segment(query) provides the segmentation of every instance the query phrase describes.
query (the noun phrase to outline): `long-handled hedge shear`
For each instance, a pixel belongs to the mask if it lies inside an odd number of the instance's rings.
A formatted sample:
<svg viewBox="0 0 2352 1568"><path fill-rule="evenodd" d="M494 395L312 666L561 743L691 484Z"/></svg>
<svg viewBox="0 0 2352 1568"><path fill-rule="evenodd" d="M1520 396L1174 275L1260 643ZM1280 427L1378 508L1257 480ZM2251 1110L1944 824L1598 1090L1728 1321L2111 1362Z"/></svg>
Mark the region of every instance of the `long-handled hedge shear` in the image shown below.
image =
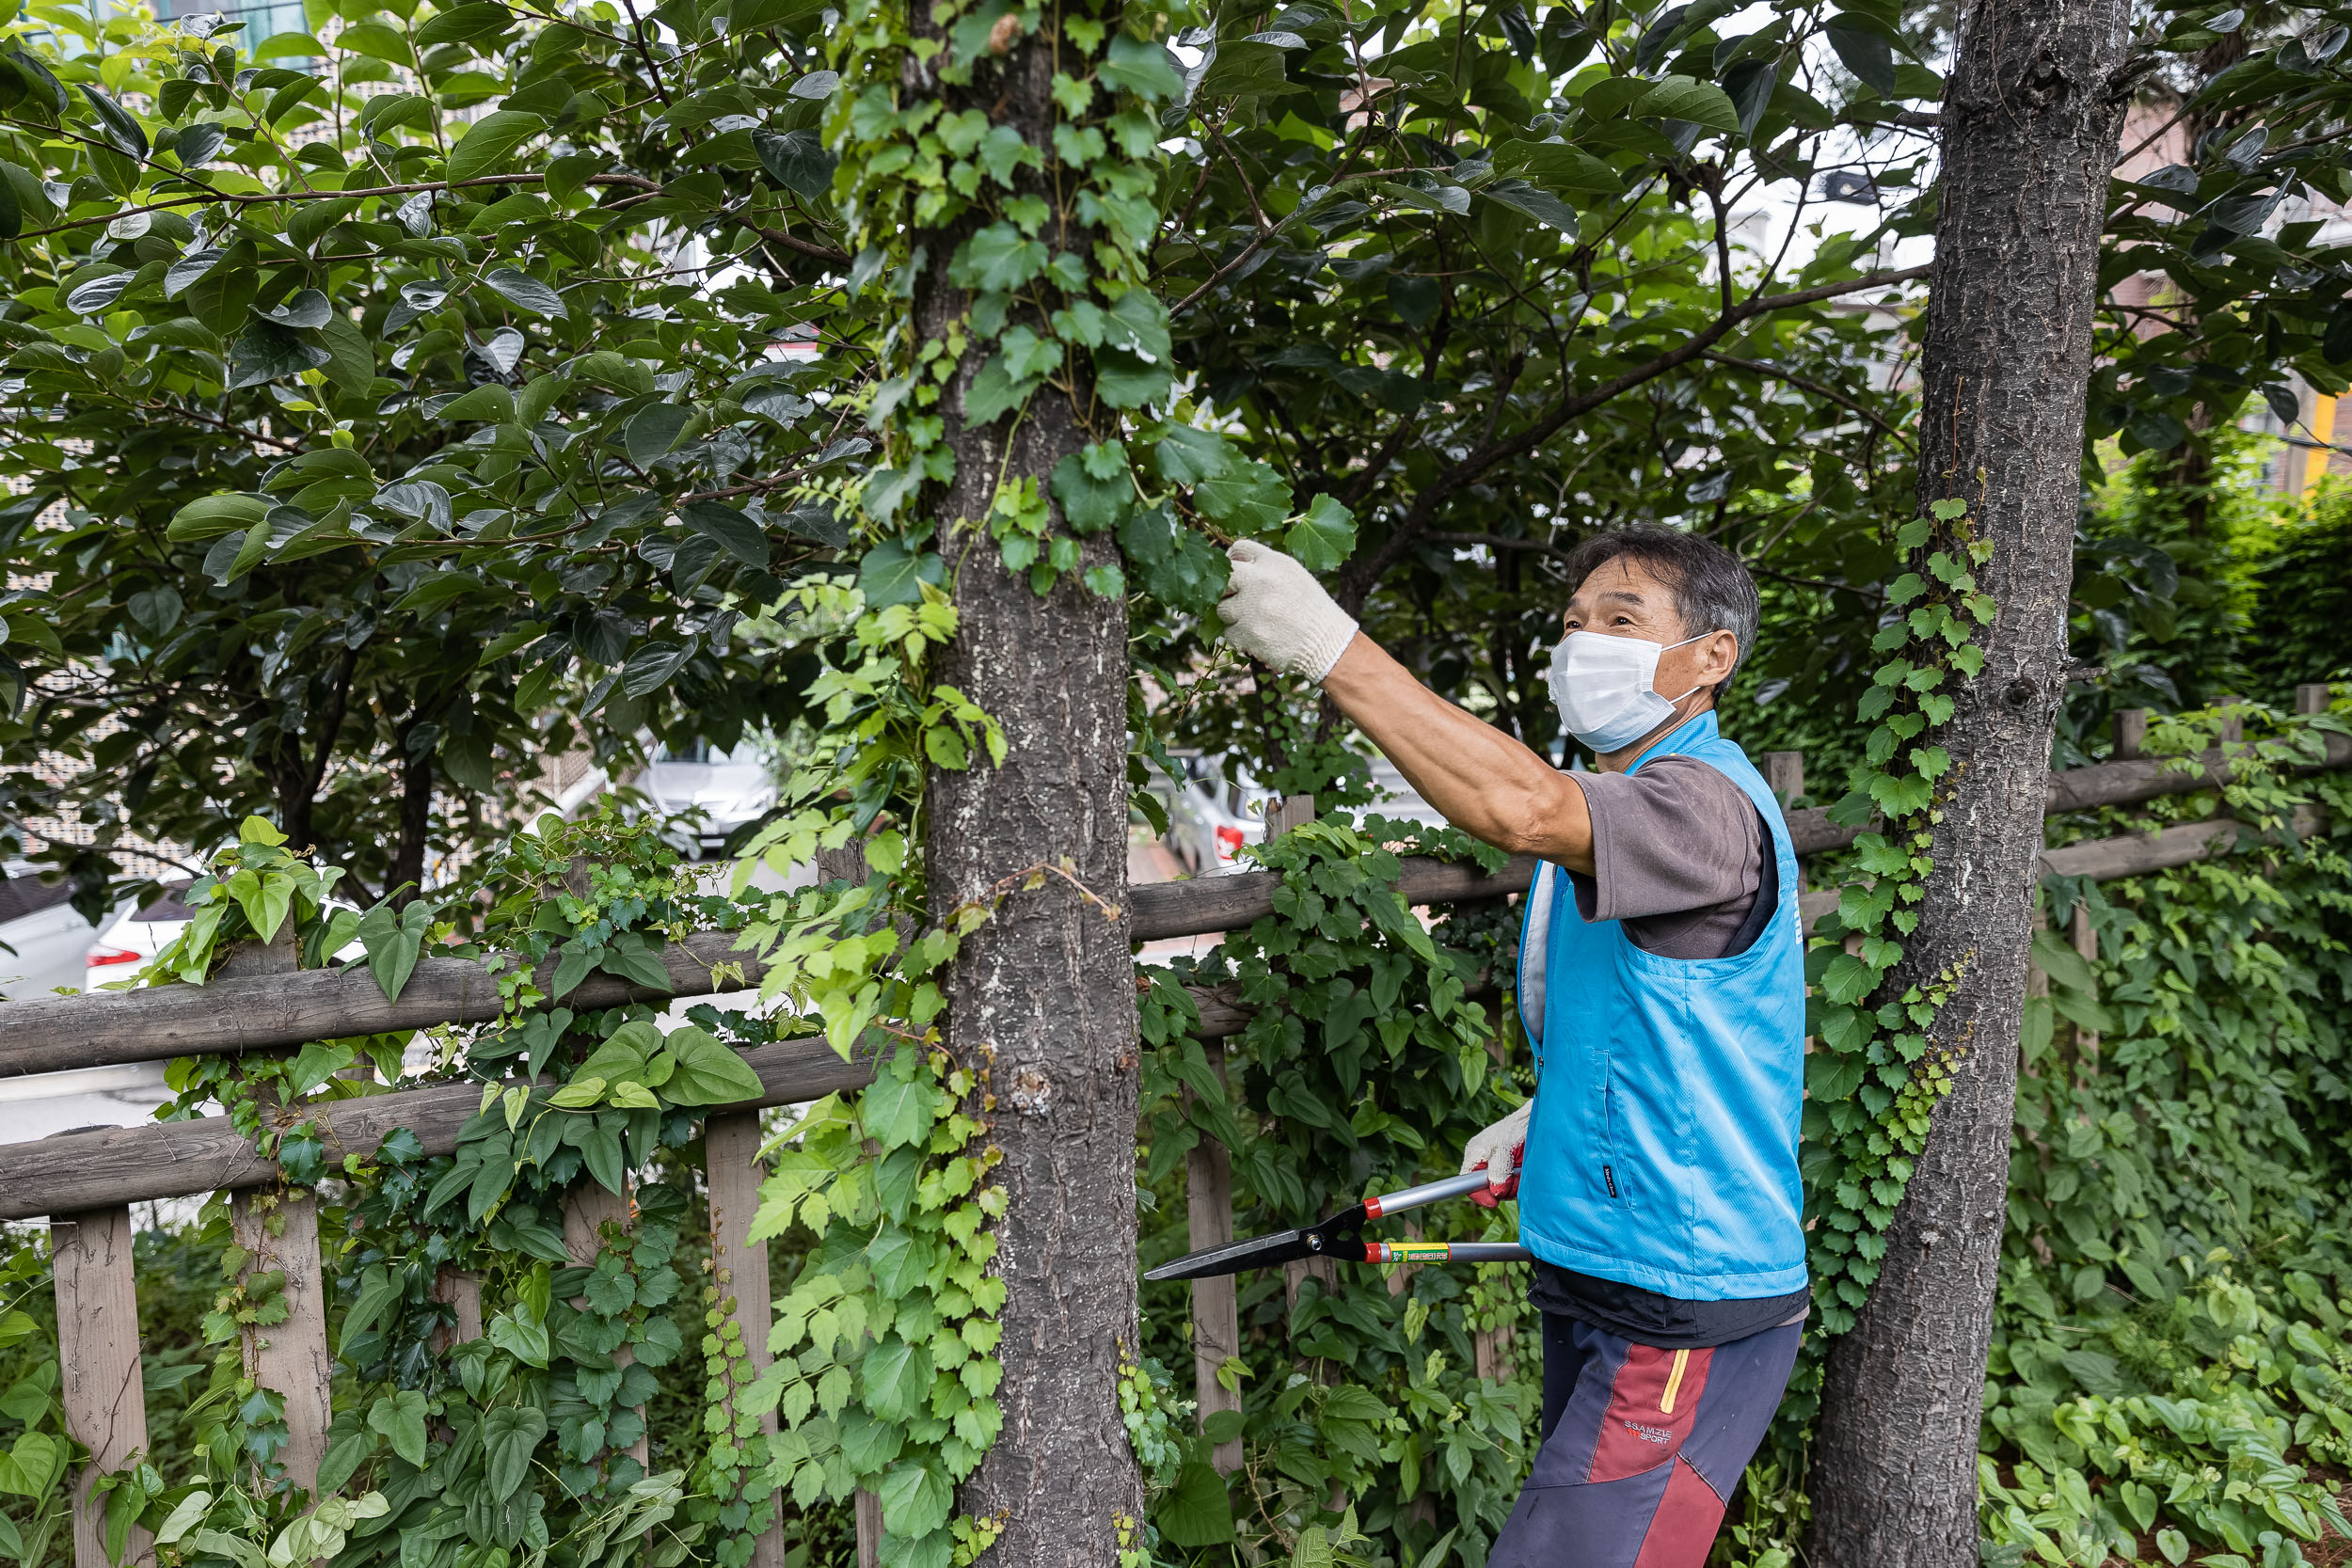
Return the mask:
<svg viewBox="0 0 2352 1568"><path fill-rule="evenodd" d="M1192 1253L1145 1273L1144 1279L1157 1281L1212 1277L1322 1256L1343 1261L1427 1263L1443 1261L1491 1262L1529 1260L1531 1253L1513 1243L1366 1242L1360 1236L1366 1223L1450 1198L1467 1196L1488 1185L1487 1173L1480 1170L1367 1199L1310 1227L1291 1229Z"/></svg>

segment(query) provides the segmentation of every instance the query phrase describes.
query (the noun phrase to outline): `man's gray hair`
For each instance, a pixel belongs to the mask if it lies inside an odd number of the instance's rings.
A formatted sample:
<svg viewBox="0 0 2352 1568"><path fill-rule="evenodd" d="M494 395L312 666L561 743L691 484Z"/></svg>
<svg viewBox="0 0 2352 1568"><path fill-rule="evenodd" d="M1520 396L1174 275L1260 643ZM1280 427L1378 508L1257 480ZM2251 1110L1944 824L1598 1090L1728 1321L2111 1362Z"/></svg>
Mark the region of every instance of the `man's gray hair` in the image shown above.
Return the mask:
<svg viewBox="0 0 2352 1568"><path fill-rule="evenodd" d="M1565 567L1571 594L1594 571L1613 561L1628 560L1644 565L1669 586L1676 597L1685 638L1718 631L1731 631L1739 643L1733 676L1754 648L1759 615L1759 594L1752 575L1739 557L1705 537L1657 525L1644 524L1597 533L1582 542L1567 557ZM1730 682L1729 675L1714 689L1718 697Z"/></svg>

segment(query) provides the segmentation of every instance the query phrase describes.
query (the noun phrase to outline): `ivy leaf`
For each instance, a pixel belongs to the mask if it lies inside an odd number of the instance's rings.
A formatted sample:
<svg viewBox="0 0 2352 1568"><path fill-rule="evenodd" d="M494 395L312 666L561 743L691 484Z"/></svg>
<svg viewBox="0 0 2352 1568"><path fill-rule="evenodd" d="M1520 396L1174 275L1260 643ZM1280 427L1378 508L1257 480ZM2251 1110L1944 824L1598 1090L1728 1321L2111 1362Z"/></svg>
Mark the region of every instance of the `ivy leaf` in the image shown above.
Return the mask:
<svg viewBox="0 0 2352 1568"><path fill-rule="evenodd" d="M414 898L397 914L389 903L380 903L362 915L356 932L367 956L369 969L388 1001L396 1001L415 969L438 906L422 898Z"/></svg>
<svg viewBox="0 0 2352 1568"><path fill-rule="evenodd" d="M516 1494L529 1475L531 1456L547 1431L546 1413L533 1406L508 1406L492 1409L485 1416L482 1428L484 1446L488 1462L487 1478L490 1500L501 1503Z"/></svg>
<svg viewBox="0 0 2352 1568"><path fill-rule="evenodd" d="M882 1074L865 1092L859 1103L866 1132L886 1149L912 1143L927 1134L932 1122L936 1091L928 1081L900 1079L894 1074Z"/></svg>
<svg viewBox="0 0 2352 1568"><path fill-rule="evenodd" d="M673 988L669 974L643 933L632 931L616 932L602 951L601 965L605 972L655 990L668 993Z"/></svg>
<svg viewBox="0 0 2352 1568"><path fill-rule="evenodd" d="M953 1512L953 1486L943 1473L914 1461L905 1461L895 1466L883 1477L877 1489L884 1517L895 1534L916 1539L943 1528Z"/></svg>
<svg viewBox="0 0 2352 1568"><path fill-rule="evenodd" d="M405 1288L401 1276L382 1265L373 1265L363 1273L360 1286L345 1315L340 1344L346 1348L359 1336L374 1325L401 1298Z"/></svg>
<svg viewBox="0 0 2352 1568"><path fill-rule="evenodd" d="M898 1421L911 1420L928 1410L933 1366L927 1347L910 1344L893 1332L875 1343L866 1353L860 1365L864 1407L869 1414L883 1420Z"/></svg>
<svg viewBox="0 0 2352 1568"><path fill-rule="evenodd" d="M945 562L933 552L912 550L896 540L884 542L867 552L859 565L858 585L868 607L877 609L914 602L920 598L919 584L926 582L937 586L944 582Z"/></svg>
<svg viewBox="0 0 2352 1568"><path fill-rule="evenodd" d="M425 1396L420 1391L405 1389L378 1396L368 1413L368 1427L384 1435L395 1453L413 1465L421 1467L425 1461L427 1438Z"/></svg>
<svg viewBox="0 0 2352 1568"><path fill-rule="evenodd" d="M1352 552L1356 542L1356 528L1351 512L1332 495L1317 495L1305 514L1287 530L1283 536L1283 549L1312 572L1328 572L1340 566Z"/></svg>
<svg viewBox="0 0 2352 1568"><path fill-rule="evenodd" d="M1030 281L1043 269L1047 257L1046 247L1039 241L1025 238L1014 225L1001 221L977 231L959 247L949 266L949 280L960 287L985 292L1009 292Z"/></svg>
<svg viewBox="0 0 2352 1568"><path fill-rule="evenodd" d="M1099 79L1112 89L1132 91L1148 102L1175 98L1184 91L1183 74L1170 52L1162 44L1136 39L1122 30L1113 36L1104 57L1096 69Z"/></svg>
<svg viewBox="0 0 2352 1568"><path fill-rule="evenodd" d="M696 1106L733 1104L761 1099L767 1090L755 1071L733 1050L700 1028L691 1026L673 1033L665 1042L677 1060L675 1070L661 1088L663 1096L675 1104Z"/></svg>
<svg viewBox="0 0 2352 1568"><path fill-rule="evenodd" d="M597 1123L581 1135L578 1145L590 1175L610 1192L619 1195L627 1192L627 1168L618 1128L600 1118Z"/></svg>
<svg viewBox="0 0 2352 1568"><path fill-rule="evenodd" d="M1174 1485L1159 1497L1154 1521L1170 1543L1185 1548L1202 1548L1229 1544L1236 1540L1227 1483L1204 1457L1196 1456L1186 1460Z"/></svg>

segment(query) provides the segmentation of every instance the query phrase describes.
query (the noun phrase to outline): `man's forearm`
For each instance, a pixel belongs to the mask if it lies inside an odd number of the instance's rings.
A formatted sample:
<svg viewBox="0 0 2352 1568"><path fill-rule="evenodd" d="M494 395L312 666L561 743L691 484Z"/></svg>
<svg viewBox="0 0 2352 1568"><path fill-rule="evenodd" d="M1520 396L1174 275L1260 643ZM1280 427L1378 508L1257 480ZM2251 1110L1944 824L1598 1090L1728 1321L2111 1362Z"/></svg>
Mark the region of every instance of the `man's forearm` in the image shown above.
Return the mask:
<svg viewBox="0 0 2352 1568"><path fill-rule="evenodd" d="M1435 694L1373 641L1359 631L1324 680L1323 689L1396 766L1417 792L1454 825L1487 843L1516 853L1534 853L1588 875L1593 871L1591 823L1581 789L1529 747Z"/></svg>

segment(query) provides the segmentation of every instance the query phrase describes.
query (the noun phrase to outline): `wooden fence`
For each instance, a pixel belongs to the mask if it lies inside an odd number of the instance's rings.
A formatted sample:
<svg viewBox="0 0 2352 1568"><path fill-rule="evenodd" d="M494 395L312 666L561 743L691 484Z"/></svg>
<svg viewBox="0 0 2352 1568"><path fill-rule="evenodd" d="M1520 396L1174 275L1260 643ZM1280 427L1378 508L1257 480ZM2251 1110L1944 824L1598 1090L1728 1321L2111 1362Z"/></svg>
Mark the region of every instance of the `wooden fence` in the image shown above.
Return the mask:
<svg viewBox="0 0 2352 1568"><path fill-rule="evenodd" d="M75 1568L105 1568L102 1512L88 1501L94 1479L147 1448L129 1204L228 1190L240 1234L254 1239L255 1269L283 1269L289 1317L247 1348L259 1380L285 1397L291 1439L283 1457L298 1484L314 1481L329 1418L326 1299L312 1198L275 1196L278 1171L221 1118L73 1132L0 1148L0 1219L47 1218L52 1228L66 1425L94 1457L74 1481ZM386 1001L372 975L333 971L226 974L207 984L15 1002L0 1006L0 1077L192 1055L284 1052L315 1040L488 1021L499 1014L496 980L483 964L450 958L421 960L398 1001ZM716 1266L731 1275L737 1320L756 1366L766 1366L771 1312L765 1243L747 1239L761 1183L759 1110L859 1087L871 1080L868 1062L841 1060L819 1039L794 1039L744 1051L764 1089L759 1100L710 1112L706 1122L707 1180ZM413 1132L428 1155L453 1152L458 1130L481 1106L482 1085L464 1082L289 1108L321 1128L332 1157L371 1154L396 1127ZM1254 872L1129 890L1130 938L1139 942L1235 929L1273 911L1276 874ZM2218 784L2232 736L2192 773L2136 756L2144 716L2120 717L2117 761L2051 775L2049 812L2133 803ZM730 951L732 936L706 933L666 949L667 992L594 977L564 999L574 1010L711 995L757 985L762 966ZM2221 820L2069 847L2043 855L2044 873L2117 878L2188 863L2223 847L2235 830ZM1201 1416L1238 1405L1216 1373L1241 1344L1232 1280L1194 1282L1196 1376ZM1399 891L1417 907L1492 900L1525 890L1535 863L1523 856L1494 875L1421 859L1406 861ZM1190 1243L1197 1249L1231 1239L1233 1226L1228 1151L1208 1142L1188 1153ZM1244 1029L1250 1012L1232 989L1195 988L1203 1037L1222 1072L1221 1040ZM596 1188L566 1207L566 1247L592 1258L598 1226L625 1202ZM1801 856L1844 847L1855 836L1813 809L1788 815ZM478 1284L453 1273L440 1282L465 1338L481 1332ZM1804 793L1801 754L1769 753L1763 770L1786 800ZM860 1497L856 1512L862 1565L875 1561L881 1516L872 1497ZM1312 815L1309 800L1279 805L1268 825L1277 833ZM760 1540L755 1568L781 1568L781 1531ZM1834 889L1802 893L1807 923L1836 904ZM2297 711L2324 711L2327 687L2299 688ZM2352 742L2331 736L2327 768L2352 764ZM1481 1342L1481 1372L1492 1376L1502 1347ZM1237 1442L1216 1450L1221 1470L1240 1463ZM272 1209L284 1225L258 1223Z"/></svg>

